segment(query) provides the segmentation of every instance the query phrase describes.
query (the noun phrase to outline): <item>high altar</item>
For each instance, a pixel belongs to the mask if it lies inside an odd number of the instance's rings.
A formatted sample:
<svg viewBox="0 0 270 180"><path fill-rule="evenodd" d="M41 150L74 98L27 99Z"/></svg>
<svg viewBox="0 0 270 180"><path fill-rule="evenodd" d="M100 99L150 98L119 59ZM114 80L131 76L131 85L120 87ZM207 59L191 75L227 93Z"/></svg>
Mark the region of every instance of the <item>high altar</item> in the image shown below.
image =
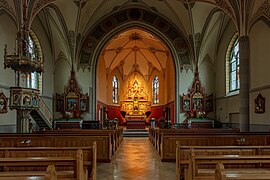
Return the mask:
<svg viewBox="0 0 270 180"><path fill-rule="evenodd" d="M145 127L146 114L144 114L148 111L151 111L151 101L148 101L148 97L149 97L147 89L144 83L144 79L135 76L133 80L128 82L126 90L124 93L124 99L121 103L121 111L123 111L126 113L125 120L126 120L127 128L138 129L144 129Z"/></svg>

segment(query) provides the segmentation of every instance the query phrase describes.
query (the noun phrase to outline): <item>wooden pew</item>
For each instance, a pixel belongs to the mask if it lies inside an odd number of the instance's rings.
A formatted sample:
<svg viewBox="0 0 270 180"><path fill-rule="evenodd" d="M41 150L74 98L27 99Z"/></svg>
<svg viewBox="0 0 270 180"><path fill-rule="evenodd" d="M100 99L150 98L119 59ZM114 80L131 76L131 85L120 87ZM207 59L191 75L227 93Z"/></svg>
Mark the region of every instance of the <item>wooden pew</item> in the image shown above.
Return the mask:
<svg viewBox="0 0 270 180"><path fill-rule="evenodd" d="M216 164L221 163L225 164L229 167L234 169L236 168L240 168L244 167L243 171L250 172L254 171L254 172L258 171L258 170L253 168L261 168L260 170L263 170L264 166L269 166L270 162L270 155L195 155L194 151L191 151L191 156L188 169L185 172L185 180L206 179L215 179L214 168ZM268 171L268 175L270 175L270 170L268 169L264 169L266 170L264 171ZM206 169L204 168L208 166ZM234 172L237 173L237 171ZM203 170L202 168L203 165Z"/></svg>
<svg viewBox="0 0 270 180"><path fill-rule="evenodd" d="M259 132L255 133L249 132L223 132L221 128L220 133L216 129L214 130L218 132L210 131L203 129L197 129L197 132L187 132L189 133L173 131L171 133L169 129L158 129L156 137L156 146L155 148L162 162L163 161L176 161L176 142L178 141L183 146L237 146L235 145L243 146L241 145L250 146L261 146L270 145L270 132Z"/></svg>
<svg viewBox="0 0 270 180"><path fill-rule="evenodd" d="M203 134L225 134L223 133L230 134L234 134L240 131L237 129L223 129L211 128L207 128L193 129L195 128L189 129L164 129L154 128L150 128L149 131L149 138L155 148L160 156L162 160L167 161L171 161L171 159L167 159L166 156L166 149L163 144L168 142L166 140L164 143L164 137L167 138L167 136L173 136L176 138L178 138L180 136L190 135ZM187 144L182 144L185 145Z"/></svg>
<svg viewBox="0 0 270 180"><path fill-rule="evenodd" d="M270 170L268 169L257 169L259 168L253 169L242 169L240 168L232 170L226 170L224 167L223 163L217 163L215 171L215 180L251 180L249 179L258 180L269 180L270 178Z"/></svg>
<svg viewBox="0 0 270 180"><path fill-rule="evenodd" d="M82 150L77 150L76 155L76 157L30 157L4 158L0 158L0 166L6 166L5 170L9 169L8 170L8 172L14 176L16 176L20 177L22 174L20 170L17 171L12 168L22 168L24 172L24 176L27 177L27 173L26 172L29 168L30 170L28 175L30 176L36 173L32 171L41 169L43 167L47 167L48 170L48 165L53 165L57 168L58 166L62 167L63 166L68 166L68 167L72 166L73 175L72 175L74 179L79 180L84 180L88 179L87 168L85 172L84 173L83 163L84 165L83 158L83 154ZM6 172L0 172L0 175L1 179L2 179L9 174ZM45 174L43 175L48 177L51 175L43 173ZM66 178L70 178L70 174L69 176L68 173ZM51 173L55 174L55 172L49 172L47 173ZM14 170L9 170L12 169Z"/></svg>
<svg viewBox="0 0 270 180"><path fill-rule="evenodd" d="M107 135L93 135L85 133L76 133L70 132L72 133L57 133L53 134L49 133L35 134L16 134L14 133L0 134L0 147L17 147L20 143L21 142L30 142L30 146L35 147L91 147L93 144L93 142L96 142L98 151L97 152L97 161L100 162L110 162L112 157L112 154L111 137Z"/></svg>
<svg viewBox="0 0 270 180"><path fill-rule="evenodd" d="M64 129L50 130L38 132L36 132L34 133L41 134L80 134L85 134L89 136L109 136L110 138L111 155L113 155L115 154L123 139L123 128L119 128L119 129L81 129Z"/></svg>
<svg viewBox="0 0 270 180"><path fill-rule="evenodd" d="M195 155L270 155L270 146L181 146L178 142L176 150L176 173L177 179L180 179L180 177L184 178L184 169L188 167L190 158L191 150L192 149Z"/></svg>
<svg viewBox="0 0 270 180"><path fill-rule="evenodd" d="M87 170L89 178L95 180L96 178L96 152L97 154L96 142L94 142L92 147L8 147L0 148L0 159L11 158L30 158L34 157L35 158L47 158L45 157L57 158L61 157L62 158L68 157L75 158L78 150L79 148L82 152L83 156L83 168ZM34 168L12 167L3 166L2 170L5 171L15 171L22 170L20 171L29 170L35 170L38 168ZM70 168L66 167L62 167L58 166L56 171L70 170Z"/></svg>
<svg viewBox="0 0 270 180"><path fill-rule="evenodd" d="M11 172L13 173L8 172L2 173L4 172L0 172L0 178L6 180L21 180L34 179L39 180L37 179L53 180L57 180L57 176L56 172L55 167L54 165L48 165L46 169L46 170L45 174L41 173L39 173L35 175L32 172L30 176L29 173L30 172L17 172L19 173Z"/></svg>

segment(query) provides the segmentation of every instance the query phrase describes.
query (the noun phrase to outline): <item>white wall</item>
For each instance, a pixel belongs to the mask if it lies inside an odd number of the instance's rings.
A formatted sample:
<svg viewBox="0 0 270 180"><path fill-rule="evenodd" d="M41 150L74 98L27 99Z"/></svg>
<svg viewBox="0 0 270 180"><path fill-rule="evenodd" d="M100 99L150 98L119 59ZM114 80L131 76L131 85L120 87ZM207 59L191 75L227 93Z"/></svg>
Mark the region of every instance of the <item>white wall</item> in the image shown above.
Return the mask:
<svg viewBox="0 0 270 180"><path fill-rule="evenodd" d="M231 113L239 113L239 95L229 96L226 95L226 67L225 69L226 63L226 54L228 46L231 40L231 39L236 32L234 25L230 22L221 38L218 48L216 63L215 68L216 73L215 76L215 86L216 102L215 106L216 112L216 120L223 122L221 123L225 123L229 122L229 118Z"/></svg>
<svg viewBox="0 0 270 180"><path fill-rule="evenodd" d="M15 86L15 74L13 70L9 68L8 69L4 69L4 52L5 44L7 44L7 53L10 54L14 53L15 41L16 35L17 29L16 31L16 26L12 20L5 14L4 14L0 16L0 40L1 38L0 45L0 90L4 93L7 98L9 98L9 87L11 87ZM0 128L0 132L8 132L6 131L7 129L13 132L14 132L16 128L15 126L16 122L16 110L11 111L8 107L8 113L2 114L0 114L0 126L4 128Z"/></svg>
<svg viewBox="0 0 270 180"><path fill-rule="evenodd" d="M250 50L251 48L250 57L251 60L250 65L251 78L250 81L251 90L250 97L250 123L256 125L270 125L270 110L269 112L270 103L269 99L270 95L270 73L269 69L270 61L270 53L269 49L270 45L270 34L269 27L264 22L260 21L254 25L250 31ZM266 99L265 108L265 113L261 114L255 114L255 99L260 92Z"/></svg>

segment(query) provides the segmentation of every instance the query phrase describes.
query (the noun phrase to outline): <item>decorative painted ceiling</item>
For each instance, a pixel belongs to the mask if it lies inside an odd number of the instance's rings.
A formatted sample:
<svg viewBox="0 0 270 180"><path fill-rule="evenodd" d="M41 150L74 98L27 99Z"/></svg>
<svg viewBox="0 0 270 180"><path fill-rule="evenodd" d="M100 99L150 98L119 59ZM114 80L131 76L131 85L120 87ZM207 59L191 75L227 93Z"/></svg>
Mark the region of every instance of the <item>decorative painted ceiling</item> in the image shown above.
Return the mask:
<svg viewBox="0 0 270 180"><path fill-rule="evenodd" d="M180 68L190 68L204 58L203 50L207 49L209 58L214 62L216 58L217 47L225 29L229 26L234 26L235 30L241 36L247 36L254 23L261 20L270 25L270 4L269 0L108 0L12 0L0 0L0 15L7 14L14 22L19 30L23 21L22 14L26 13L26 22L27 28L31 28L37 25L44 27L44 31L49 40L55 63L61 58L65 56L68 61L75 63L78 68L89 69L94 66L93 55L101 40L105 35L126 24L128 24L134 28L142 27L142 23L146 30L154 29L165 37L175 49L174 57L177 57ZM154 60L148 60L157 68L162 69L163 65L154 63ZM112 68L119 62L114 60L109 67ZM141 71L145 73L148 71L139 65ZM142 56L140 52L145 51L142 47L138 52L139 56ZM22 11L25 6L27 11Z"/></svg>
<svg viewBox="0 0 270 180"><path fill-rule="evenodd" d="M122 75L127 76L135 70L140 72L144 76L150 75L151 72L154 68L161 72L166 68L166 64L169 58L169 51L165 45L158 38L147 32L140 29L135 28L126 31L118 35L111 39L104 49L104 50L101 54L105 62L106 68L111 71L118 67L122 69Z"/></svg>

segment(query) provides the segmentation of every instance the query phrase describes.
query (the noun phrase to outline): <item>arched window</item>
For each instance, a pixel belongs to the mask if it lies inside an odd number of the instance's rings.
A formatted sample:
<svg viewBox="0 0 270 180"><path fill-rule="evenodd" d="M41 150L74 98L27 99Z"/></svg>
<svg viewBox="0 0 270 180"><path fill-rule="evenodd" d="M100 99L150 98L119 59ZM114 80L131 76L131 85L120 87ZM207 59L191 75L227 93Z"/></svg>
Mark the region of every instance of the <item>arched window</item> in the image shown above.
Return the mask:
<svg viewBox="0 0 270 180"><path fill-rule="evenodd" d="M152 87L152 92L153 100L153 104L158 104L159 102L159 83L158 76L156 76L153 78Z"/></svg>
<svg viewBox="0 0 270 180"><path fill-rule="evenodd" d="M239 35L235 34L232 39L228 47L227 53L226 56L226 90L227 94L237 91L240 87L240 78L239 74L240 70L239 51L239 47L238 36Z"/></svg>
<svg viewBox="0 0 270 180"><path fill-rule="evenodd" d="M113 103L118 103L118 99L119 87L119 81L117 77L118 76L114 76L112 80L112 97Z"/></svg>
<svg viewBox="0 0 270 180"><path fill-rule="evenodd" d="M40 45L38 40L34 32L30 31L29 34L28 40L29 42L28 51L34 61L37 57L39 58L42 58L42 53ZM36 73L38 72L34 72L32 73L27 75L27 87L40 90L40 93L42 93L42 74Z"/></svg>

